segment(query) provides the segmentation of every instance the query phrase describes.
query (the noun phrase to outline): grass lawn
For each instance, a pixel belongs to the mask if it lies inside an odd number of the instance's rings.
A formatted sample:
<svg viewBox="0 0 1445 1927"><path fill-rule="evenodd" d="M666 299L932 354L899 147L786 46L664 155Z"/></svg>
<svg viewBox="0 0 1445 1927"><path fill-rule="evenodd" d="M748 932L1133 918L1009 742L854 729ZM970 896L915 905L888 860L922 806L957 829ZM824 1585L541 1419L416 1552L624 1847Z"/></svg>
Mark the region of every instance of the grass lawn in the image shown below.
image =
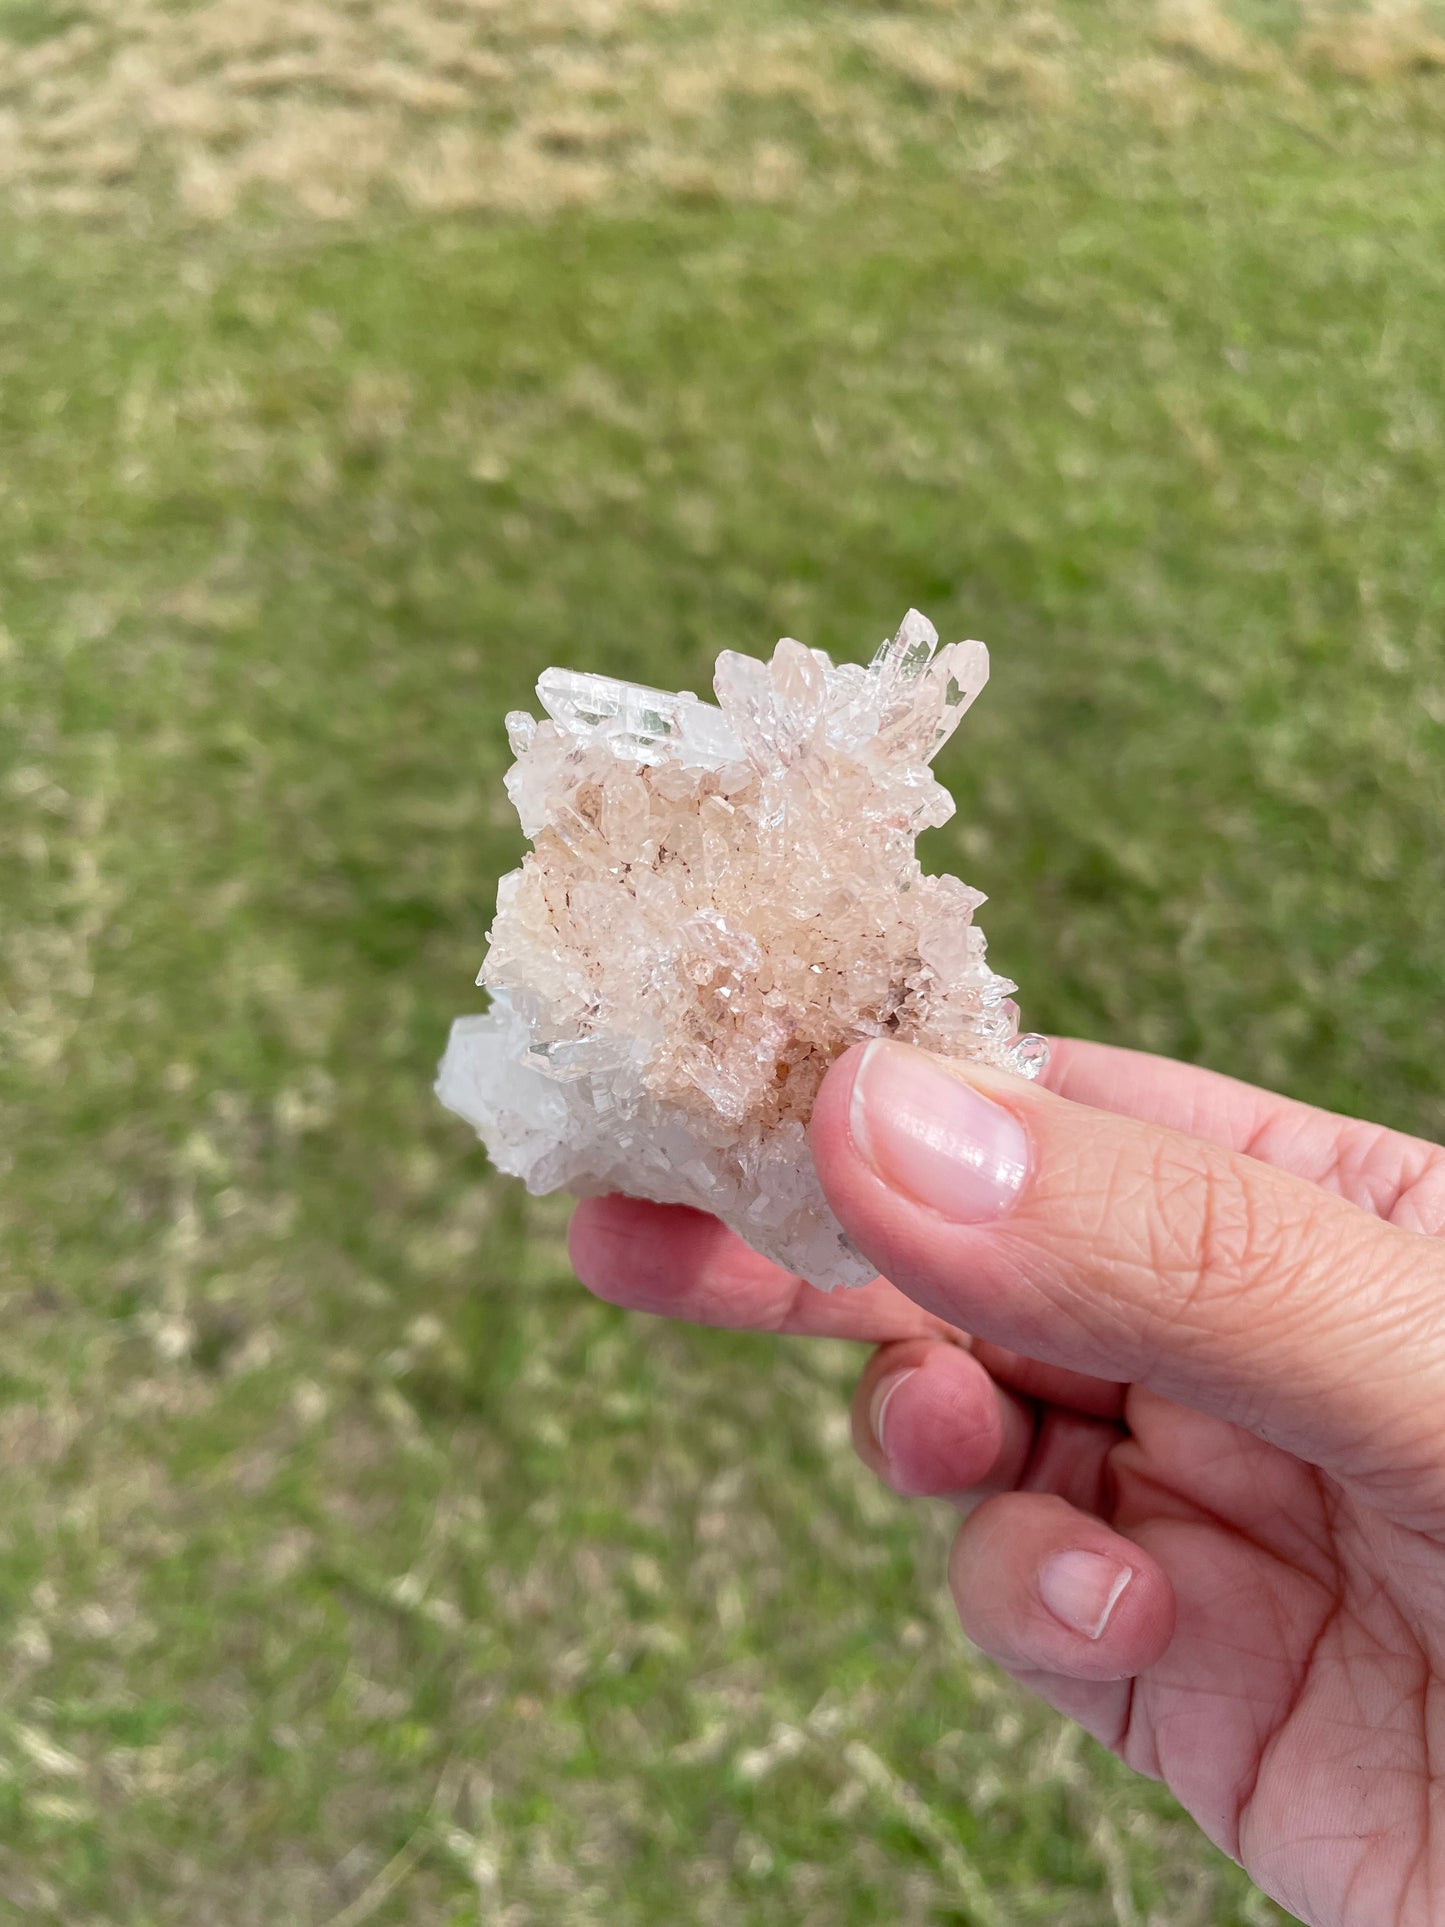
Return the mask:
<svg viewBox="0 0 1445 1927"><path fill-rule="evenodd" d="M1165 1050L1437 1137L1445 888L1445 24L1428 12L1102 5L787 8L776 0L307 0L0 0L0 1275L7 1307L0 1375L0 1917L48 1927L663 1927L787 1922L792 1927L1238 1927L1282 1920L1170 1805L968 1655L941 1585L950 1519L876 1490L845 1442L853 1352L636 1324L583 1298L564 1263L565 1206L504 1185L429 1090L450 1015L470 1007L498 876L522 847L501 791L503 716L553 661L703 688L715 650L796 635L846 656L867 652L910 604L993 647L994 679L944 763L961 808L927 854L992 894L984 925L1032 1025Z"/></svg>

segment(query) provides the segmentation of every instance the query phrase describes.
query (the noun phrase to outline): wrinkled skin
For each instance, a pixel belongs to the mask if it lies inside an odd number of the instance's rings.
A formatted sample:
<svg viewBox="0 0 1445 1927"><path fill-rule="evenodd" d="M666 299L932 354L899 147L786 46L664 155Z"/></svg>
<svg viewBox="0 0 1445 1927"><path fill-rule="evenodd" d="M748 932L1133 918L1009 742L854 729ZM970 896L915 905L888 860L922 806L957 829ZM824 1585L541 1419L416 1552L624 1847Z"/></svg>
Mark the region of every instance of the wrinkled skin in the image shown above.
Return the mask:
<svg viewBox="0 0 1445 1927"><path fill-rule="evenodd" d="M890 1282L829 1296L779 1272L701 1215L613 1198L582 1204L573 1227L573 1260L590 1289L614 1303L701 1323L854 1338L877 1345L855 1401L854 1438L865 1461L899 1493L950 1497L965 1514L950 1572L964 1628L988 1655L1144 1773L1159 1777L1260 1886L1315 1927L1427 1927L1445 1917L1445 1151L1175 1063L1093 1045L1061 1043L1041 1088L969 1068L966 1079L1024 1125L1030 1152L1019 1201L997 1221L963 1223L917 1202L866 1154L854 1099L861 1053L852 1051L831 1070L813 1118L812 1147L834 1210ZM1040 1571L1053 1553L1100 1553L1129 1575L1112 1615L1096 1638L1061 1622L1040 1599Z"/></svg>

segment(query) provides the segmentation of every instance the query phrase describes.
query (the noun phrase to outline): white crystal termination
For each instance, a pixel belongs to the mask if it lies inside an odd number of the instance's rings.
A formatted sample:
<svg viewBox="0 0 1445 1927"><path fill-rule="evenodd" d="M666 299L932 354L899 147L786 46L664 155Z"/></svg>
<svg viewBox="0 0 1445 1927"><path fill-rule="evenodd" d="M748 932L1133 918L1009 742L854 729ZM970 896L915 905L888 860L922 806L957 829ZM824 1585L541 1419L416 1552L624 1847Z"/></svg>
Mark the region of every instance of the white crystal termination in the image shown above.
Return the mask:
<svg viewBox="0 0 1445 1927"><path fill-rule="evenodd" d="M785 638L768 663L725 651L715 666L717 705L595 676L549 668L536 687L549 722L518 711L506 719L516 761L505 782L533 851L501 883L488 956L477 981L492 993L489 1012L456 1020L435 1086L442 1103L475 1126L495 1164L539 1192L619 1192L713 1212L759 1252L822 1287L866 1282L873 1274L828 1207L806 1143L806 1122L825 1070L852 1042L883 1035L1034 1076L1045 1059L1043 1039L1018 1035L1012 983L990 970L973 912L985 898L953 876L925 876L913 851L918 833L951 817L954 803L927 767L988 678L987 649L973 640L938 649L934 627L915 610L864 669Z"/></svg>

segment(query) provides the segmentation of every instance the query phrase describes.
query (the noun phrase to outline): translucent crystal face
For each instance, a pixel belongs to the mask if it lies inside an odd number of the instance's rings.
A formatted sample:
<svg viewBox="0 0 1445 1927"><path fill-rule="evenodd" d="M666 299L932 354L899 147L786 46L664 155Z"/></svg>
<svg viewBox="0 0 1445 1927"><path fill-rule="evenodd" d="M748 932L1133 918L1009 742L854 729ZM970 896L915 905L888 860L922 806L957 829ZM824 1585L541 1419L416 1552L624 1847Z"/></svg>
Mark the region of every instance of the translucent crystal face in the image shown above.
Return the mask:
<svg viewBox="0 0 1445 1927"><path fill-rule="evenodd" d="M1012 984L989 969L973 913L984 897L952 876L925 876L913 852L920 831L948 820L954 805L927 766L988 678L987 649L975 641L938 648L935 629L914 610L865 669L783 639L768 662L724 651L715 670L717 703L553 668L537 684L547 722L519 713L507 719L515 760L506 787L534 849L502 883L481 983L492 993L491 1011L455 1022L436 1088L443 1103L475 1125L496 1165L534 1190L613 1191L712 1211L764 1254L822 1287L865 1282L872 1274L828 1209L807 1148L805 1126L825 1070L854 1041L884 1035L1035 1076L1043 1061L1042 1039L1018 1036Z"/></svg>

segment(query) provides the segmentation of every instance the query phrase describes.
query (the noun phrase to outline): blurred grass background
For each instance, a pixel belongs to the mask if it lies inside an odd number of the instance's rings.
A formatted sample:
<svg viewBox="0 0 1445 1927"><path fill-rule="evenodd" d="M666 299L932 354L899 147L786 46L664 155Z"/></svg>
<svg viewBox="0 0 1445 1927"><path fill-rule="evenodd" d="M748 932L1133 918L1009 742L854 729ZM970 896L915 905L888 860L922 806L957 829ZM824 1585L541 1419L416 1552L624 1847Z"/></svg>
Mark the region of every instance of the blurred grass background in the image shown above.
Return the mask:
<svg viewBox="0 0 1445 1927"><path fill-rule="evenodd" d="M790 5L762 0L0 0L0 1266L8 1302L0 1377L0 1918L83 1927L712 1923L1239 1924L1281 1920L1169 1805L968 1657L940 1583L949 1522L873 1489L845 1444L851 1352L630 1324L568 1282L561 1206L504 1187L428 1088L451 1014L470 1007L497 875L521 848L501 791L502 717L552 661L703 688L715 650L794 635L853 657L913 604L994 648L995 680L946 760L961 810L927 853L992 893L984 924L1033 1024L1165 1050L1438 1136L1445 673L1445 21L1414 6Z"/></svg>

